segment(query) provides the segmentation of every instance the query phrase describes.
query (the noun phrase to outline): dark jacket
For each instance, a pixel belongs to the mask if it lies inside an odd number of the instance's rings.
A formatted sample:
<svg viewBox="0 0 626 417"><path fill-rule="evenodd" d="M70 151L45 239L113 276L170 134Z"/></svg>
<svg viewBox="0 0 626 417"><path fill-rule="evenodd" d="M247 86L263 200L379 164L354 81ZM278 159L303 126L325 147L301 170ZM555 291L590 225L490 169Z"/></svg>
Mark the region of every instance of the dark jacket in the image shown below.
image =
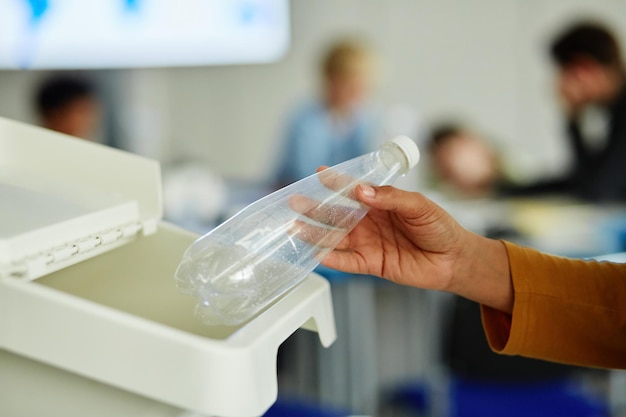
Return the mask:
<svg viewBox="0 0 626 417"><path fill-rule="evenodd" d="M626 89L625 87L615 101L608 107L609 119L608 135L605 146L597 152L587 149L579 124L575 121L571 121L568 126L568 132L575 156L575 163L573 172L571 176L573 194L590 201L626 201Z"/></svg>
<svg viewBox="0 0 626 417"><path fill-rule="evenodd" d="M567 121L567 129L568 137L574 153L574 161L571 171L563 177L555 180L542 181L526 186L513 186L504 184L500 190L503 196L519 196L557 194L566 195L593 202L626 202L626 86L613 102L606 108L609 123L605 145L599 150L591 149L587 146L578 121L574 119Z"/></svg>

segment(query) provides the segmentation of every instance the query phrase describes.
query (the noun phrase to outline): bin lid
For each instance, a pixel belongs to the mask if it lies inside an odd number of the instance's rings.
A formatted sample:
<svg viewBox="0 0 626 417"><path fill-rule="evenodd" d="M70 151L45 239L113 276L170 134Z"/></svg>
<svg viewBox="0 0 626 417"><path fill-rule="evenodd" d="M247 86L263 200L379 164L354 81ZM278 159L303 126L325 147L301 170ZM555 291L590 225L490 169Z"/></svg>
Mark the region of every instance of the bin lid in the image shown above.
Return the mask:
<svg viewBox="0 0 626 417"><path fill-rule="evenodd" d="M140 231L144 234L153 234L162 215L162 200L159 162L102 145L0 117L0 277L11 276L24 279L34 279L119 246L133 239Z"/></svg>

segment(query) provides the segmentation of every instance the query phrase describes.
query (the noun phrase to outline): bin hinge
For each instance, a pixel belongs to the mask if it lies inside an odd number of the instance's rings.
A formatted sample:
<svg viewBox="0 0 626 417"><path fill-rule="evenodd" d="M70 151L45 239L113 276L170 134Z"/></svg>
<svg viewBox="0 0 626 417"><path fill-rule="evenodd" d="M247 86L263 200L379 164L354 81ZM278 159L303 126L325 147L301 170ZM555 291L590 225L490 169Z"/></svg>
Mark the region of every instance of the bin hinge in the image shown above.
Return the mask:
<svg viewBox="0 0 626 417"><path fill-rule="evenodd" d="M63 262L72 263L67 261L73 257L113 244L124 239L128 239L137 235L142 228L141 223L134 223L120 227L106 230L100 233L94 234L70 243L41 252L38 254L13 263L7 268L0 268L0 278L6 275L10 277L26 279L45 275L47 270L54 269L50 267Z"/></svg>

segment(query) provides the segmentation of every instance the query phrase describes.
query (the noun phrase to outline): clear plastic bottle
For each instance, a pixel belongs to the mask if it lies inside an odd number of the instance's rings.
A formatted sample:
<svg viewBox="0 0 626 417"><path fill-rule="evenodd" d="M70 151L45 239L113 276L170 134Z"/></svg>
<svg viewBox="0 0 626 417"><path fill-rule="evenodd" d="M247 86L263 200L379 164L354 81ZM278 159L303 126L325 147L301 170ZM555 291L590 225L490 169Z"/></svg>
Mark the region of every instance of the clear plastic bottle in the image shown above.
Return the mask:
<svg viewBox="0 0 626 417"><path fill-rule="evenodd" d="M419 150L411 139L401 136L384 143L377 151L357 157L300 180L253 203L219 226L198 239L187 249L176 272L177 285L181 290L198 298L196 313L206 324L225 325L236 325L251 318L289 289L304 279L339 242L367 213L368 208L350 197L358 184L387 185L408 172L419 160Z"/></svg>

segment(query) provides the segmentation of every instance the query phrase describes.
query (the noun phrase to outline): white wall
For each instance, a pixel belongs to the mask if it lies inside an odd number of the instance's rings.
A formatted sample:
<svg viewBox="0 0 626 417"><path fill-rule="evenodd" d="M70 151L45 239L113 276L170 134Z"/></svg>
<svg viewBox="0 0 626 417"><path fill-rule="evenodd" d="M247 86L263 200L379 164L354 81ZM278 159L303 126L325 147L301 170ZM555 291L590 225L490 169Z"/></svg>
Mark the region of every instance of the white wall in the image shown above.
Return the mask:
<svg viewBox="0 0 626 417"><path fill-rule="evenodd" d="M522 168L534 173L559 171L567 161L568 154L562 146L558 112L551 83L551 69L545 53L545 43L556 29L571 16L592 12L612 23L620 32L626 48L626 37L621 27L626 23L626 2L619 0L469 0L292 0L292 46L286 57L278 63L266 65L115 71L106 75L115 107L123 133L133 139L130 149L167 161L189 158L206 160L215 171L226 176L253 180L266 176L279 143L280 128L286 112L294 102L315 90L317 60L322 49L335 37L344 34L361 34L376 48L383 66L382 78L376 93L376 101L386 106L409 109L426 122L450 115L458 116L491 135ZM29 95L40 73L0 72L0 115L30 121Z"/></svg>

